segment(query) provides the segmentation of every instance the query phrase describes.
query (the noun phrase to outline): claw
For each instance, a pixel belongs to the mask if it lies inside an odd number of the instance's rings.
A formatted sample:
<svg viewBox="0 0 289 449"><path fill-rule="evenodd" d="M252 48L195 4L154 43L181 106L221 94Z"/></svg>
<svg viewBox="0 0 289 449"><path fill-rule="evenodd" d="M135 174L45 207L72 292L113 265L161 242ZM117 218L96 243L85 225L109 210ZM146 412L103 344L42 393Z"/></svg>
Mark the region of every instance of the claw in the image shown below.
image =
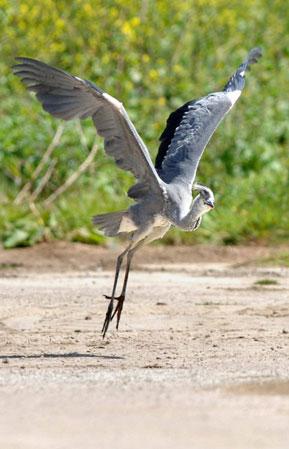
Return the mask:
<svg viewBox="0 0 289 449"><path fill-rule="evenodd" d="M123 307L124 299L125 301L125 296L123 295L121 295L117 297L113 297L106 295L104 295L106 299L110 299L108 300L113 301L115 300L119 302L118 303L116 306L115 310L110 315L110 321L112 321L115 316L116 314L117 316L116 330L117 328L118 330L121 315ZM106 315L105 324L108 317L108 315ZM108 324L107 327L108 329Z"/></svg>
<svg viewBox="0 0 289 449"><path fill-rule="evenodd" d="M106 314L106 315L102 329L102 334L103 338L104 338L108 329L110 321L111 321L113 312L113 302L114 298L111 298Z"/></svg>
<svg viewBox="0 0 289 449"><path fill-rule="evenodd" d="M119 302L116 309L117 313L117 319L116 328L118 331L120 319L123 307L123 301L122 301L120 302Z"/></svg>
<svg viewBox="0 0 289 449"><path fill-rule="evenodd" d="M119 300L121 297L122 296L116 297L109 296L107 295L103 295L106 299L119 301Z"/></svg>
<svg viewBox="0 0 289 449"><path fill-rule="evenodd" d="M110 300L106 314L102 330L103 339L105 336L111 320L113 319L115 315L117 320L116 325L116 329L118 329L124 302L127 284L130 268L131 262L133 255L137 248L141 246L145 239L138 242L131 242L125 251L118 256L117 261L115 274L113 287L112 292L112 296L104 295L105 298ZM121 267L123 259L127 254L127 261L122 289L119 297L114 296L117 287L119 274ZM113 302L116 300L117 304L115 310L113 310Z"/></svg>
<svg viewBox="0 0 289 449"><path fill-rule="evenodd" d="M118 296L120 297L114 298L117 299L118 303L112 315L111 319L112 321L114 317L117 313L117 318L116 329L118 330L120 319L123 307L124 299L125 301L125 296L123 295Z"/></svg>

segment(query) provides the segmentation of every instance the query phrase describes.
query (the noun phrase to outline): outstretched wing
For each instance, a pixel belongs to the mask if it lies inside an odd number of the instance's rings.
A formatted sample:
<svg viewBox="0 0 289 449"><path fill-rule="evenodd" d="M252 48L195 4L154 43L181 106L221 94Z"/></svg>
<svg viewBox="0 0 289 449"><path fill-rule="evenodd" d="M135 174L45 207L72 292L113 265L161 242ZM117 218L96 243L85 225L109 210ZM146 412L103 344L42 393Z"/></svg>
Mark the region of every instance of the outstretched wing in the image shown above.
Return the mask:
<svg viewBox="0 0 289 449"><path fill-rule="evenodd" d="M212 93L198 100L194 100L187 103L170 115L167 121L167 125L160 138L161 143L159 149L155 166L161 179L167 183L176 182L184 182L192 186L196 175L197 168L203 152L207 144L215 130L228 111L233 107L240 95L245 83L245 73L249 68L251 64L256 63L262 54L260 48L254 48L249 53L247 58L239 67L230 79L222 92Z"/></svg>
<svg viewBox="0 0 289 449"><path fill-rule="evenodd" d="M18 75L29 90L35 92L44 109L54 116L66 120L91 116L99 135L104 138L104 144L106 153L114 158L116 163L120 168L130 171L137 178L138 183L130 189L128 193L131 197L139 200L152 192L162 197L162 182L157 173L151 160L150 155L146 147L129 118L123 106L119 101L103 91L89 81L73 76L59 69L49 66L42 62L28 58L19 57L15 59L20 63L13 67L14 74Z"/></svg>

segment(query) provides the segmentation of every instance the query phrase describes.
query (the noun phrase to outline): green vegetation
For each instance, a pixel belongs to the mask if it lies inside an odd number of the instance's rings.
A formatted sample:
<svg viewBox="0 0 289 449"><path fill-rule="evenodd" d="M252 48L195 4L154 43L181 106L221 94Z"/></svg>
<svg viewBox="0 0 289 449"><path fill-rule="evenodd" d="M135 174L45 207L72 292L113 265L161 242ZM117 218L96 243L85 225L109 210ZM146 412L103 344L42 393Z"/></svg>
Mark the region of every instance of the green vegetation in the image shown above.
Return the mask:
<svg viewBox="0 0 289 449"><path fill-rule="evenodd" d="M219 0L159 1L145 0L42 0L0 0L0 95L1 99L0 122L0 238L7 248L19 245L30 245L43 239L62 238L98 243L104 240L91 225L91 216L97 213L125 208L128 204L125 192L133 179L119 169L103 153L101 140L97 140L99 148L93 162L67 190L48 206L45 200L74 173L89 154L95 139L95 131L90 120L82 121L82 129L74 122L67 123L60 141L38 175L32 178L59 125L59 121L50 117L12 74L11 67L17 55L37 58L93 81L123 102L136 126L153 154L157 152L157 140L170 112L188 100L221 88L249 49L257 45L264 49L264 57L249 75L245 91L237 105L217 131L207 149L198 172L198 180L210 186L216 194L216 209L206 216L200 229L195 234L171 230L165 242L210 242L230 244L251 241L273 242L286 240L289 236L288 214L289 168L288 146L289 136L289 110L288 87L289 59L289 8L283 0L231 1ZM26 195L15 205L15 199L23 187L32 180L32 197Z"/></svg>
<svg viewBox="0 0 289 449"><path fill-rule="evenodd" d="M254 284L254 285L261 286L273 285L277 285L279 283L275 280L271 279L263 279L256 281Z"/></svg>
<svg viewBox="0 0 289 449"><path fill-rule="evenodd" d="M13 263L0 263L0 270L4 270L18 268L22 266L21 264Z"/></svg>
<svg viewBox="0 0 289 449"><path fill-rule="evenodd" d="M256 264L260 266L274 266L274 265L278 266L289 267L289 252L280 252L274 256L256 260Z"/></svg>

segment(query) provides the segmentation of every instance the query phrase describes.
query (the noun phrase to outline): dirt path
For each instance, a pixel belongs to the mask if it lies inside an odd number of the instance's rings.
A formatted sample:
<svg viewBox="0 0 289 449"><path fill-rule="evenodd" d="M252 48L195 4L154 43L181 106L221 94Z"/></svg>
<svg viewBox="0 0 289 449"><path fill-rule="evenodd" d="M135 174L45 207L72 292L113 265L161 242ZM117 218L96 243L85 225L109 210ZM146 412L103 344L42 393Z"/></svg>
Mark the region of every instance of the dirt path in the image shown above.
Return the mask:
<svg viewBox="0 0 289 449"><path fill-rule="evenodd" d="M215 449L289 449L289 270L285 268L257 268L244 263L273 254L275 250L264 248L172 248L151 247L138 256L136 263L137 270L132 273L120 331L111 330L107 339L101 340L100 330L106 307L102 294L111 292L113 258L118 251L62 243L53 245L42 245L32 249L0 252L0 448L7 449L132 449L178 448Z"/></svg>

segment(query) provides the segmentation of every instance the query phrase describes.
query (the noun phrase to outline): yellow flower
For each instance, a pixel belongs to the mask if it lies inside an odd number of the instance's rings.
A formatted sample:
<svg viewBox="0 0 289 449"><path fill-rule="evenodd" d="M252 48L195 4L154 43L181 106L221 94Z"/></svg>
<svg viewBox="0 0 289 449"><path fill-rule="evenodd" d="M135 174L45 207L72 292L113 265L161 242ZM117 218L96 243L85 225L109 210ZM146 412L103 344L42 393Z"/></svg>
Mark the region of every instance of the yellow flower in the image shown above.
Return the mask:
<svg viewBox="0 0 289 449"><path fill-rule="evenodd" d="M148 63L150 60L150 59L149 55L145 54L142 56L142 58L144 63Z"/></svg>
<svg viewBox="0 0 289 449"><path fill-rule="evenodd" d="M124 22L124 24L122 26L122 30L123 34L125 34L127 36L131 36L133 32L133 30L131 26L130 22L126 21L128 22Z"/></svg>
<svg viewBox="0 0 289 449"><path fill-rule="evenodd" d="M21 3L20 8L20 14L21 14L25 15L28 11L28 9L29 9L27 4L23 3Z"/></svg>
<svg viewBox="0 0 289 449"><path fill-rule="evenodd" d="M90 14L94 11L93 10L92 7L90 3L86 3L83 5L83 9L85 13Z"/></svg>
<svg viewBox="0 0 289 449"><path fill-rule="evenodd" d="M57 30L63 30L65 26L65 23L63 19L59 18L57 18L55 22L55 26Z"/></svg>
<svg viewBox="0 0 289 449"><path fill-rule="evenodd" d="M130 22L132 26L133 27L137 27L140 23L140 19L139 17L135 17L133 18L132 18Z"/></svg>
<svg viewBox="0 0 289 449"><path fill-rule="evenodd" d="M153 81L155 81L158 77L159 76L157 70L153 69L151 69L148 74L150 79Z"/></svg>

